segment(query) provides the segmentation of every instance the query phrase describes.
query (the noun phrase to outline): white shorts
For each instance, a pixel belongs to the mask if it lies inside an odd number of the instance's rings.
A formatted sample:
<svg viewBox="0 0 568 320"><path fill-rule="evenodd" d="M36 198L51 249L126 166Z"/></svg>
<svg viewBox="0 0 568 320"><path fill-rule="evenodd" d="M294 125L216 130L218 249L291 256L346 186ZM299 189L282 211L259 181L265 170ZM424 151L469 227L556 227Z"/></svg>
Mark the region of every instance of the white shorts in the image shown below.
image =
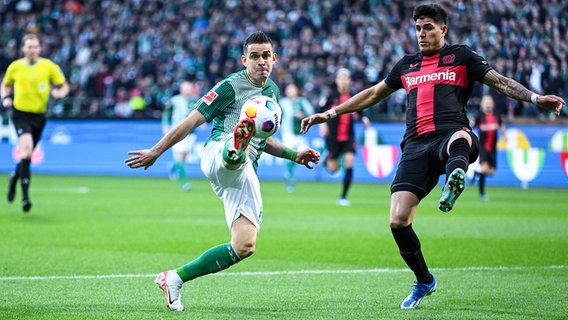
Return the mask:
<svg viewBox="0 0 568 320"><path fill-rule="evenodd" d="M178 159L178 154L181 153L189 153L193 148L195 144L197 137L196 133L192 133L187 135L184 139L172 146L172 150L174 161L182 161L185 159Z"/></svg>
<svg viewBox="0 0 568 320"><path fill-rule="evenodd" d="M300 151L305 149L308 148L308 144L307 140L304 135L297 135L291 134L285 133L287 134L283 134L282 138L283 140L283 144L287 147L288 147L297 151Z"/></svg>
<svg viewBox="0 0 568 320"><path fill-rule="evenodd" d="M208 178L214 191L224 204L225 215L227 224L230 230L232 224L241 214L253 223L258 230L260 229L263 208L259 182L258 177L249 159L238 170L230 170L225 168L222 157L222 153L225 143L224 141L210 141L204 148L201 157L201 168L206 177Z"/></svg>

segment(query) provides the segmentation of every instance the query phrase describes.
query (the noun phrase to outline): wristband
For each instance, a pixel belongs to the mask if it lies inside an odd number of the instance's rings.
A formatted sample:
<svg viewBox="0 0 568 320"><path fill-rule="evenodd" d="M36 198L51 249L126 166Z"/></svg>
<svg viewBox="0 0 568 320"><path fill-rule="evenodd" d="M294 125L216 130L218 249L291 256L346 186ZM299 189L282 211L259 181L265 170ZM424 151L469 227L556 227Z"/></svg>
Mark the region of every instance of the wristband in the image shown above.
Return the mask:
<svg viewBox="0 0 568 320"><path fill-rule="evenodd" d="M531 96L531 98L530 98L532 103L536 105L537 103L537 98L541 95L539 95L535 93L534 92Z"/></svg>
<svg viewBox="0 0 568 320"><path fill-rule="evenodd" d="M335 108L332 108L328 110L327 111L326 113L330 116L330 119L336 118L337 116L337 114Z"/></svg>
<svg viewBox="0 0 568 320"><path fill-rule="evenodd" d="M283 150L282 155L283 159L284 158L295 162L297 154L297 151L294 150L287 147Z"/></svg>

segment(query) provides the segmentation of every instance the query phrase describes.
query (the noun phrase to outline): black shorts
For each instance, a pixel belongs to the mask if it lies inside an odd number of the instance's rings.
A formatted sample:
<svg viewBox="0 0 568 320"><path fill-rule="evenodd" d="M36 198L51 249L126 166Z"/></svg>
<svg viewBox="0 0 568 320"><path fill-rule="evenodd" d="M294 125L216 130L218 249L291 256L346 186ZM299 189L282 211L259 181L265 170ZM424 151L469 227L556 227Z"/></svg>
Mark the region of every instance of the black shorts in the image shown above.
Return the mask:
<svg viewBox="0 0 568 320"><path fill-rule="evenodd" d="M409 191L416 195L419 199L423 199L437 184L440 176L446 173L445 168L448 157L446 150L449 140L453 134L460 130L451 130L449 131L428 133L418 138L405 142L400 162L391 186L391 193L399 191ZM469 155L469 163L473 163L477 159L478 153L478 139L476 135L470 131L469 133L472 140L472 145Z"/></svg>
<svg viewBox="0 0 568 320"><path fill-rule="evenodd" d="M479 160L480 164L485 163L483 162L488 163L489 167L496 168L496 152L495 150L491 151L488 151L483 148L480 148L479 155Z"/></svg>
<svg viewBox="0 0 568 320"><path fill-rule="evenodd" d="M339 142L335 139L326 139L326 148L328 152L328 159L338 159L342 155L346 153L351 153L356 154L356 144L354 140L350 139L346 141Z"/></svg>
<svg viewBox="0 0 568 320"><path fill-rule="evenodd" d="M45 114L40 114L24 112L13 108L12 111L12 121L16 130L18 137L25 133L29 133L32 135L34 147L36 146L40 139L44 128L46 123L46 119Z"/></svg>

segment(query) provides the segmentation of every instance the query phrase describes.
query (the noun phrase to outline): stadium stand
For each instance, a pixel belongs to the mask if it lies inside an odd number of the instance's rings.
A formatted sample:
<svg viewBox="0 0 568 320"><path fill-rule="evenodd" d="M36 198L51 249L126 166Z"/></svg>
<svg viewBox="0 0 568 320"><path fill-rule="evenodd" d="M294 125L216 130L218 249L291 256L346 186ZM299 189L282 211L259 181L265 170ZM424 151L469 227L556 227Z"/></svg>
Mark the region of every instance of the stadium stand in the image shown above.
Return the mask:
<svg viewBox="0 0 568 320"><path fill-rule="evenodd" d="M263 2L247 0L212 1L164 0L54 0L50 1L4 0L0 7L0 76L11 61L19 56L20 38L27 32L38 32L43 38L43 54L62 66L72 86L70 97L53 105L51 109L52 116L83 118L111 117L159 118L165 101L173 94L181 80L190 79L198 81L205 91L223 75L240 69L241 44L248 33L259 29L269 33L277 42L276 49L280 56L278 71L272 75L281 86L295 80L303 87L305 95L317 106L330 89L335 70L341 66L352 70L356 91L381 80L402 55L417 51L411 12L417 1L375 0L342 1L278 0ZM450 14L448 43L466 43L489 60L496 69L537 92L568 96L568 2L560 0L511 1L499 0L485 1L443 1ZM532 105L499 97L497 111L511 119L526 118L547 119L555 116ZM404 114L404 93L393 95L372 109L374 119L401 119ZM472 111L476 110L482 88L478 88L470 102ZM123 110L134 104L137 110ZM560 117L568 117L565 110Z"/></svg>

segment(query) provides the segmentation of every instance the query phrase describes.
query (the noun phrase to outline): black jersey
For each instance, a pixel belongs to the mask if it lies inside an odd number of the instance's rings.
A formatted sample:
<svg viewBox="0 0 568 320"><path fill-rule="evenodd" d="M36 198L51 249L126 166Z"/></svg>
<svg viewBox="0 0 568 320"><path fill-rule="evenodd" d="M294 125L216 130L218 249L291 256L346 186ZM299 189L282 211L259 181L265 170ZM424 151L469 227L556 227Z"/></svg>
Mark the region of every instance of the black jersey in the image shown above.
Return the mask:
<svg viewBox="0 0 568 320"><path fill-rule="evenodd" d="M474 117L474 122L473 126L478 128L479 132L480 148L485 151L489 152L493 152L496 150L497 138L497 134L503 123L502 117L493 113L486 114L486 113L481 112Z"/></svg>
<svg viewBox="0 0 568 320"><path fill-rule="evenodd" d="M466 45L446 45L431 55L425 55L421 53L406 56L398 61L385 80L386 85L395 90L405 88L407 96L406 129L403 142L429 132L451 130L466 128L471 130L466 112L467 102L473 89L475 81L481 81L485 74L492 69L483 58Z"/></svg>
<svg viewBox="0 0 568 320"><path fill-rule="evenodd" d="M360 112L355 113L349 113L341 115L328 121L329 135L328 137L329 143L333 143L349 141L354 141L354 121L359 118ZM328 110L333 108L348 100L353 95L350 93L339 93L336 89L327 99L323 109Z"/></svg>

